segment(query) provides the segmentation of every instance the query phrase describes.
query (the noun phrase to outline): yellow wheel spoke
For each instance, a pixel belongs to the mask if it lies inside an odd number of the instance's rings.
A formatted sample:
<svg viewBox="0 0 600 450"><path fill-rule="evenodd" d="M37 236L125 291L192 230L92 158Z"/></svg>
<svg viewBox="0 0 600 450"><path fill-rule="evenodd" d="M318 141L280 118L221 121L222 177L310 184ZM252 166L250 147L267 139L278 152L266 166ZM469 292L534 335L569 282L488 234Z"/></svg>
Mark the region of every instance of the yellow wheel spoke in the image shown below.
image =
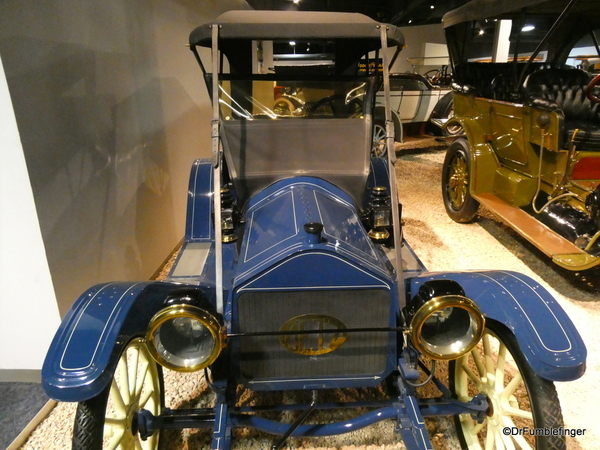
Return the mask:
<svg viewBox="0 0 600 450"><path fill-rule="evenodd" d="M505 365L506 355L506 350L507 350L505 346L501 344L498 353L498 357L496 366L494 382L495 382L495 391L498 393L502 392L504 389Z"/></svg>
<svg viewBox="0 0 600 450"><path fill-rule="evenodd" d="M533 421L533 416L531 412L529 411L523 410L506 405L503 409L504 413L505 413L511 416L518 417L525 419L527 419Z"/></svg>
<svg viewBox="0 0 600 450"><path fill-rule="evenodd" d="M465 360L461 365L461 368L465 374L475 385L478 389L480 389L482 384L480 379L474 374L468 366L467 365Z"/></svg>
<svg viewBox="0 0 600 450"><path fill-rule="evenodd" d="M130 400L129 395L128 367L126 355L126 352L120 357L117 369L115 373L115 378L118 380L119 390L123 393L122 398L125 403L129 404Z"/></svg>
<svg viewBox="0 0 600 450"><path fill-rule="evenodd" d="M121 394L122 391L119 388L115 379L113 379L111 384L110 393L110 400L111 398L116 413L118 417L125 417L127 413L127 406Z"/></svg>
<svg viewBox="0 0 600 450"><path fill-rule="evenodd" d="M484 352L485 370L488 377L489 378L495 374L495 366L492 349L491 348L490 337L488 334L484 334L482 341L483 343Z"/></svg>
<svg viewBox="0 0 600 450"><path fill-rule="evenodd" d="M128 390L130 398L134 398L137 390L138 367L139 355L139 347L135 346L131 346L129 350L129 358L128 365L130 370L128 372Z"/></svg>
<svg viewBox="0 0 600 450"><path fill-rule="evenodd" d="M139 397L144 387L149 368L149 361L143 361L138 368L138 374L136 382L136 390L133 394L135 398Z"/></svg>
<svg viewBox="0 0 600 450"><path fill-rule="evenodd" d="M148 409L146 408L145 408L149 400L153 398L156 393L149 389L149 390L146 391L142 397L140 397L139 404L140 409ZM150 411L153 412L154 414L154 411Z"/></svg>
<svg viewBox="0 0 600 450"><path fill-rule="evenodd" d="M147 441L145 442L147 443L146 447L149 449L153 449L157 447L158 441L158 434L156 431L152 436L148 437Z"/></svg>
<svg viewBox="0 0 600 450"><path fill-rule="evenodd" d="M105 417L105 431L108 427L110 430L119 429L125 429L126 425L125 420L125 418L111 418L107 417L106 419ZM106 430L105 433L106 435Z"/></svg>
<svg viewBox="0 0 600 450"><path fill-rule="evenodd" d="M506 438L511 439L511 446L513 441L518 445L521 450L534 450L524 437L523 435L512 435ZM503 417L503 425L512 429L516 427L515 423L508 417Z"/></svg>
<svg viewBox="0 0 600 450"><path fill-rule="evenodd" d="M474 425L472 429L473 434L475 434L475 435L480 433L486 425L486 422L484 421L485 422L479 423L474 422Z"/></svg>
<svg viewBox="0 0 600 450"><path fill-rule="evenodd" d="M487 421L486 437L485 446L485 450L494 450L495 440L495 433L493 428L489 421Z"/></svg>
<svg viewBox="0 0 600 450"><path fill-rule="evenodd" d="M500 436L501 434L502 441L506 450L516 450L514 444L512 436L508 436L503 434L500 430Z"/></svg>
<svg viewBox="0 0 600 450"><path fill-rule="evenodd" d="M502 392L502 397L508 399L515 391L519 385L522 381L522 377L520 372L519 371L507 385Z"/></svg>
<svg viewBox="0 0 600 450"><path fill-rule="evenodd" d="M116 450L118 446L122 443L124 436L125 430L124 428L122 429L117 429L108 443L105 449L103 450Z"/></svg>
<svg viewBox="0 0 600 450"><path fill-rule="evenodd" d="M474 362L476 366L480 376L482 379L482 383L483 381L484 383L487 378L487 373L485 369L484 363L482 361L481 356L478 349L476 347L471 353L473 357Z"/></svg>
<svg viewBox="0 0 600 450"><path fill-rule="evenodd" d="M500 430L495 428L493 432L495 444L495 450L507 450L504 444L505 444L504 437Z"/></svg>
<svg viewBox="0 0 600 450"><path fill-rule="evenodd" d="M533 448L522 435L512 436L514 440L521 450L534 450Z"/></svg>

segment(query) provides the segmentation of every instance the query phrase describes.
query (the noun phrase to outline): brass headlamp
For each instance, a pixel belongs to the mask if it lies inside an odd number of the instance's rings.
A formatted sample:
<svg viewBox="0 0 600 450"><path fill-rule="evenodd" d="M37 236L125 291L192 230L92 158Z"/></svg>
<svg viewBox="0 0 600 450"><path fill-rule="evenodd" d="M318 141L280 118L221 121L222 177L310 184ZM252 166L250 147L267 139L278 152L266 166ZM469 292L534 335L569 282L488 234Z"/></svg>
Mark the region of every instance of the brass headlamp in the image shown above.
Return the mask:
<svg viewBox="0 0 600 450"><path fill-rule="evenodd" d="M451 280L433 280L423 284L418 292L404 312L410 327L409 335L415 348L423 354L437 360L449 360L459 358L473 349L481 339L485 326L485 318L473 300L467 298L459 284Z"/></svg>
<svg viewBox="0 0 600 450"><path fill-rule="evenodd" d="M190 296L183 296L179 298L171 298L167 300L167 306L156 314L151 320L146 333L146 340L151 356L161 365L172 370L184 372L198 371L212 364L218 357L223 347L223 339L221 333L221 326L214 314L190 301Z"/></svg>

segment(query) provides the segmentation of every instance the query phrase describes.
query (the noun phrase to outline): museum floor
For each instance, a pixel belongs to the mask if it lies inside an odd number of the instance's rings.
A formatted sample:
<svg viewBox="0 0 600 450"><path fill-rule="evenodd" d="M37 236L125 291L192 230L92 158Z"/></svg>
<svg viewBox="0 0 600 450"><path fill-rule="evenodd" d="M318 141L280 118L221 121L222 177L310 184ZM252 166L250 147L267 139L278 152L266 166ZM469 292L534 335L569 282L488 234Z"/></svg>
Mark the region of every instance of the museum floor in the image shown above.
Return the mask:
<svg viewBox="0 0 600 450"><path fill-rule="evenodd" d="M556 267L542 254L486 211L481 211L473 224L456 224L445 215L440 192L440 175L444 152L443 147L422 149L411 143L412 149L400 148L397 170L400 197L403 204L405 237L429 270L459 270L482 269L516 270L534 278L551 291L579 329L588 348L587 373L574 383L556 383L566 427L587 429L586 434L576 439L568 438L568 450L584 449L589 450L600 449L600 427L594 415L600 395L600 360L596 349L600 348L600 335L595 331L600 321L600 270L576 275ZM360 430L350 435L315 440L295 439L290 442L290 448L350 448L376 450L405 448L395 436L391 422ZM63 450L70 447L70 435L75 405L59 404L52 413L33 433L22 449L50 449ZM201 405L211 400L201 376L169 373L166 379L168 404L175 406L185 403ZM205 448L210 443L210 432L187 430L182 433L168 433L164 449ZM430 433L435 450L449 450L458 448L449 419L430 423ZM240 432L234 449L268 448L270 441L268 435L252 432ZM342 395L367 395L356 390Z"/></svg>
<svg viewBox="0 0 600 450"><path fill-rule="evenodd" d="M0 449L6 449L43 407L49 400L38 383L0 382Z"/></svg>

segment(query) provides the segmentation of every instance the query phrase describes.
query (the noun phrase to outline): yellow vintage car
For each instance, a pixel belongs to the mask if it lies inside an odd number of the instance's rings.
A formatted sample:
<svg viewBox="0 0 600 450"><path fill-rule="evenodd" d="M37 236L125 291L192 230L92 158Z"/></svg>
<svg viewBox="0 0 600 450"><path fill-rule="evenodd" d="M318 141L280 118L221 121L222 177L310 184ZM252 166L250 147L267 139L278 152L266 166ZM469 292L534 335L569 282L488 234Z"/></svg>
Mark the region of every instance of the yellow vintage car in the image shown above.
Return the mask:
<svg viewBox="0 0 600 450"><path fill-rule="evenodd" d="M526 0L518 3L506 1L474 0L444 15L443 21L453 70L454 116L447 125L461 125L465 135L453 141L448 150L443 167L442 191L447 213L456 222L470 222L481 205L495 213L560 266L575 271L585 270L600 264L600 137L599 98L596 86L600 80L594 73L594 61L600 57L600 9L595 1Z"/></svg>

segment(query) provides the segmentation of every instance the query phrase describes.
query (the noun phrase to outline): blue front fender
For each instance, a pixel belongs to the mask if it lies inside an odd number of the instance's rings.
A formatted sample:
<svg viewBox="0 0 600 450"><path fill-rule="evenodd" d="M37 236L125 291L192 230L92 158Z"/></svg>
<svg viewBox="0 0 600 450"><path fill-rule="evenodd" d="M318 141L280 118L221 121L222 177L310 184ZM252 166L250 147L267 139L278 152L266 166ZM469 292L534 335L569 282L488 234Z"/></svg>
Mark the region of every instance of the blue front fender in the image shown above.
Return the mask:
<svg viewBox="0 0 600 450"><path fill-rule="evenodd" d="M64 319L55 336L47 354L42 370L42 385L48 396L56 400L77 402L89 399L99 394L110 382L120 354L127 343L135 336L143 336L150 320L163 306L163 302L169 293L175 289L182 288L181 284L161 282L116 282L97 285L89 289L77 300Z"/></svg>
<svg viewBox="0 0 600 450"><path fill-rule="evenodd" d="M526 359L536 373L542 377L554 381L567 381L576 379L584 375L587 350L584 343L571 320L549 292L532 279L520 273L505 271L485 271L487 272L424 273L410 280L410 289L414 296L424 282L436 279L450 279L459 283L465 291L466 296L475 301L488 320L492 319L505 325L515 336Z"/></svg>

